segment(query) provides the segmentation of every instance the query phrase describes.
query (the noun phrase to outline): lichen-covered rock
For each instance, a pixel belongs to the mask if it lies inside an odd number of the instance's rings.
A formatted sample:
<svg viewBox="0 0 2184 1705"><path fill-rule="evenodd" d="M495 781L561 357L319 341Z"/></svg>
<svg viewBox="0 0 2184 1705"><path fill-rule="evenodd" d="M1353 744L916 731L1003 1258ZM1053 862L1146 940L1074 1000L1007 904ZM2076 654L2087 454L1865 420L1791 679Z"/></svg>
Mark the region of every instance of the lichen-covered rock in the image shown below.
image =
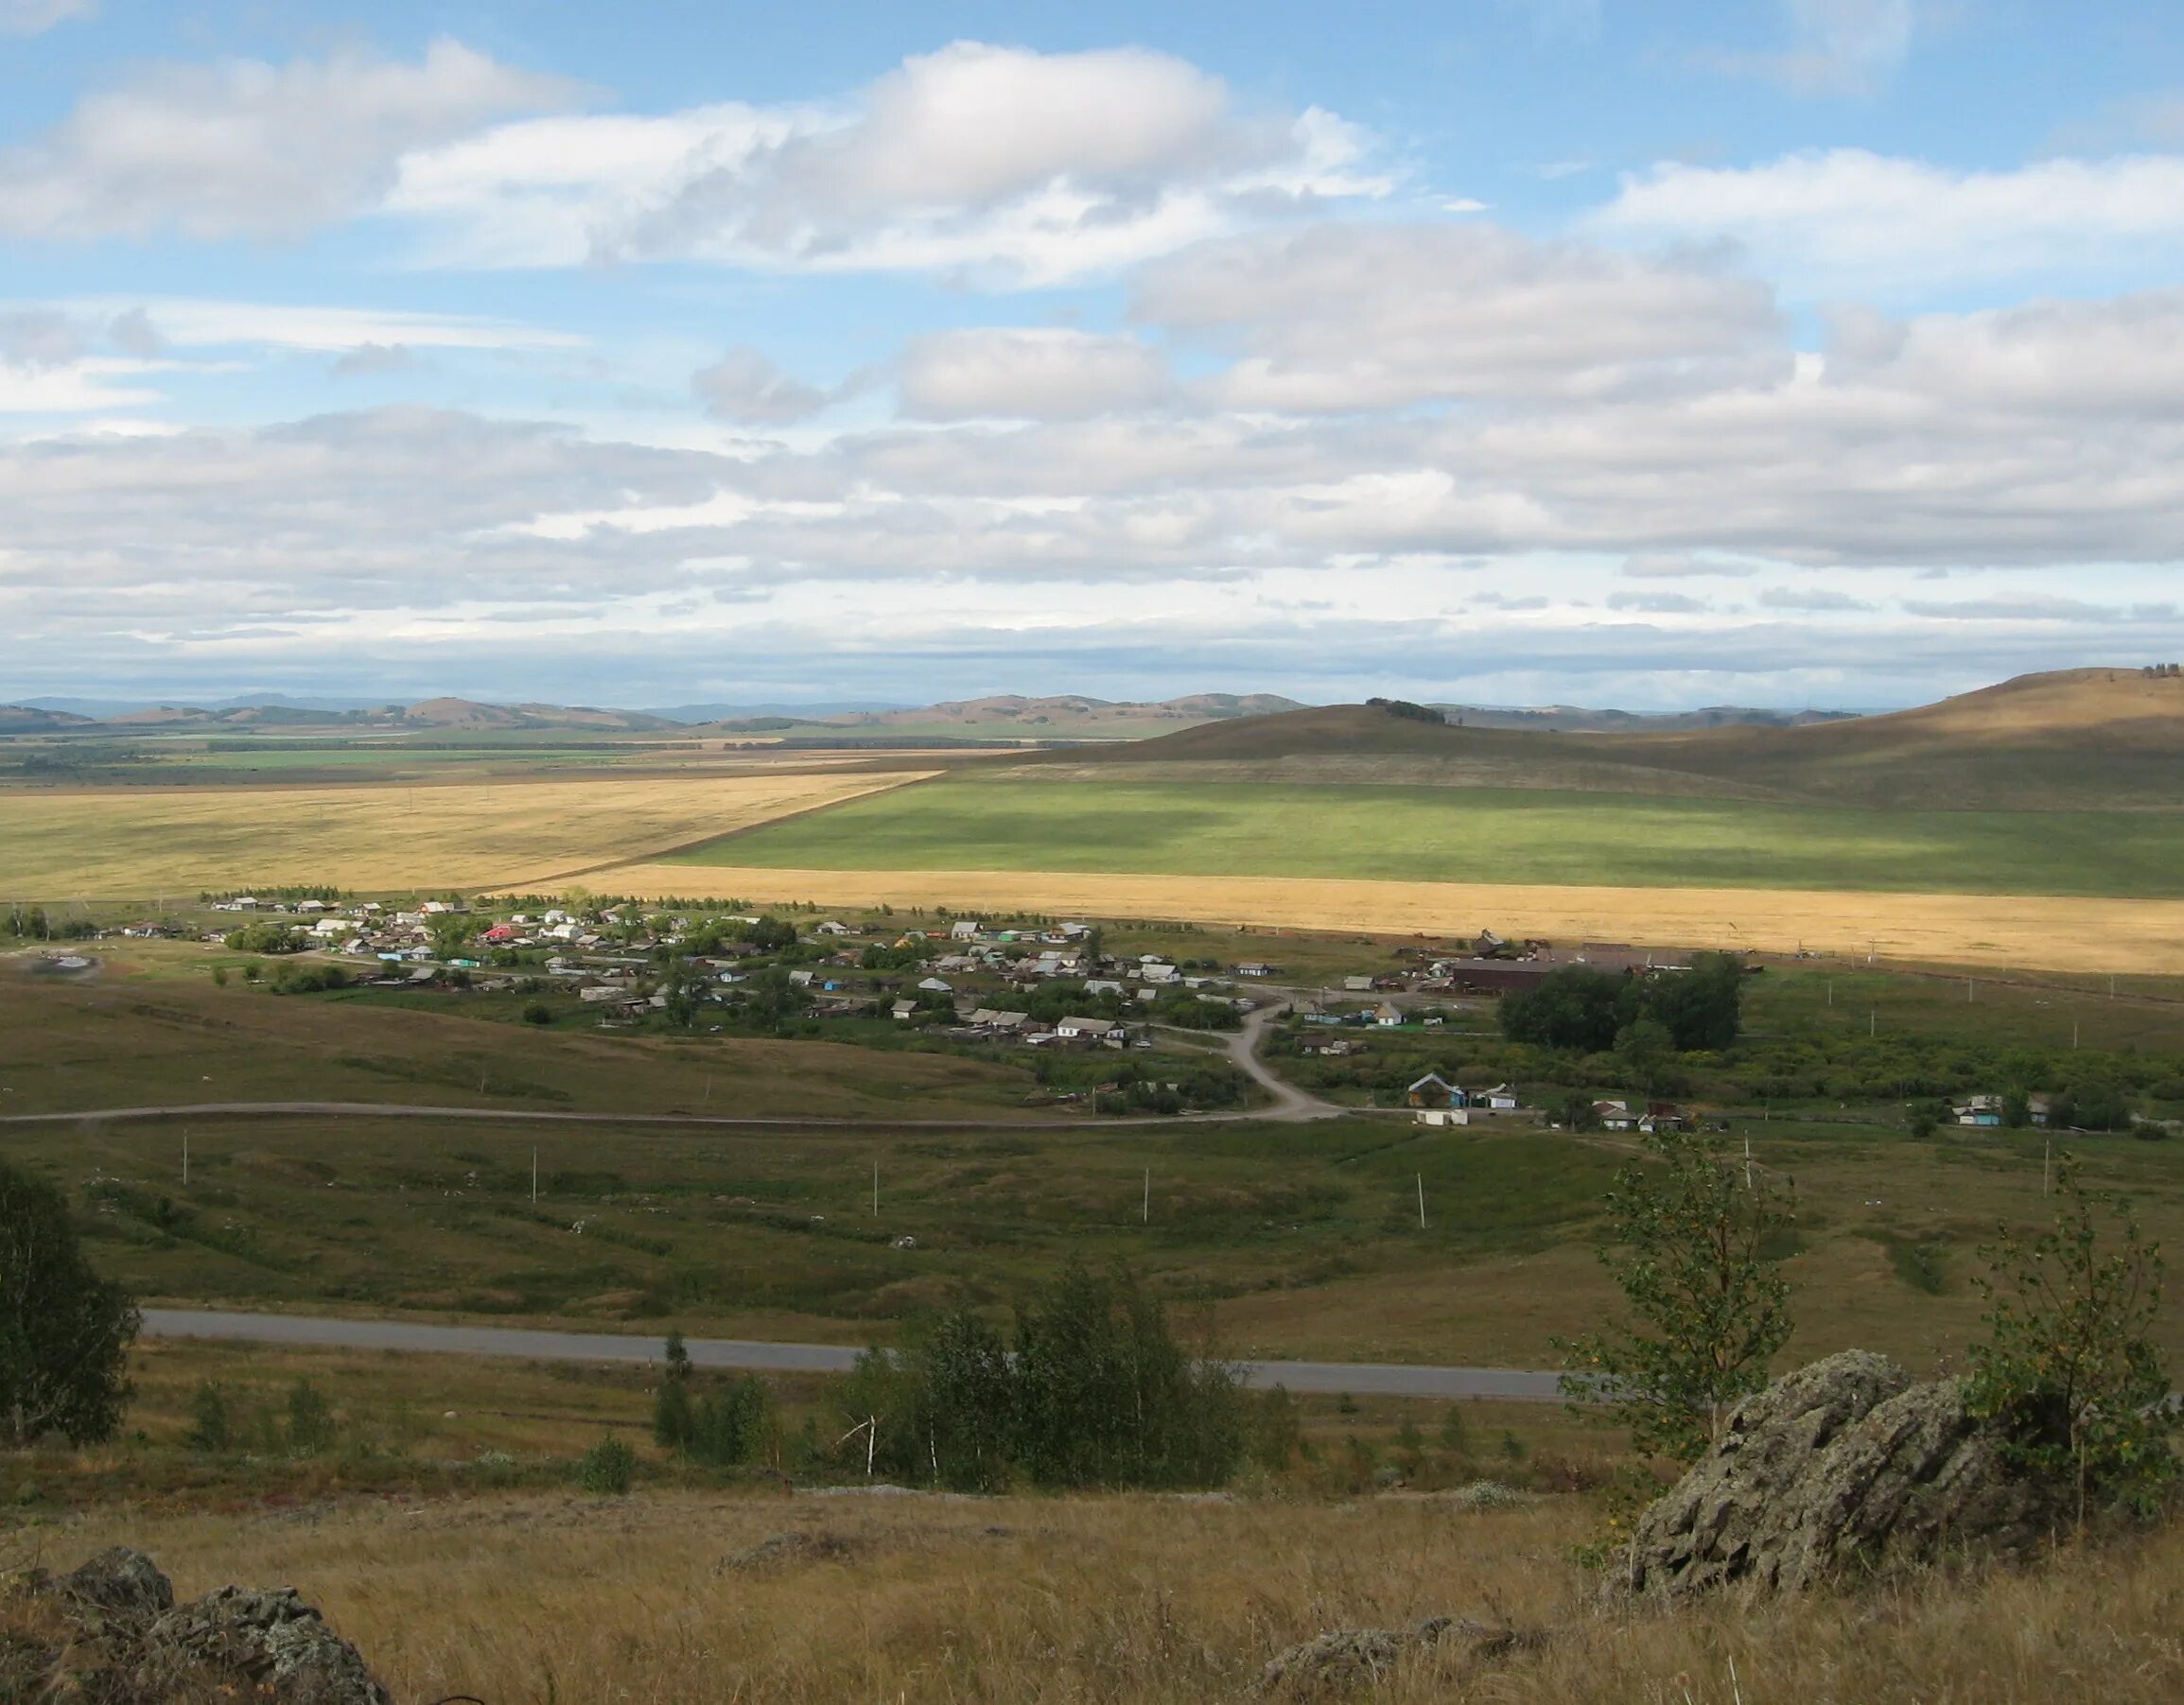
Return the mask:
<svg viewBox="0 0 2184 1705"><path fill-rule="evenodd" d="M1956 1553L2021 1557L2048 1539L2059 1512L2056 1491L2012 1471L1995 1436L1967 1412L1958 1381L1913 1384L1898 1366L1867 1351L1847 1351L1799 1369L1749 1399L1729 1416L1721 1440L1640 1518L1615 1586L1641 1592L1681 1596L1737 1584L1794 1592L1835 1579L1896 1573Z"/></svg>
<svg viewBox="0 0 2184 1705"><path fill-rule="evenodd" d="M1470 1662L1490 1662L1545 1644L1546 1635L1442 1616L1425 1619L1406 1629L1359 1628L1327 1632L1285 1650L1267 1662L1261 1675L1260 1691L1294 1699L1322 1698L1354 1692L1386 1679L1406 1655L1435 1649L1452 1650Z"/></svg>
<svg viewBox="0 0 2184 1705"><path fill-rule="evenodd" d="M257 1696L283 1705L391 1705L390 1694L373 1678L358 1650L328 1628L317 1611L289 1588L255 1592L230 1585L172 1610L154 1624L146 1640L147 1661L155 1667L207 1673L258 1688Z"/></svg>
<svg viewBox="0 0 2184 1705"><path fill-rule="evenodd" d="M79 1611L93 1610L117 1620L139 1622L147 1626L174 1607L172 1583L147 1555L127 1547L114 1546L98 1554L52 1583L52 1590L65 1597Z"/></svg>

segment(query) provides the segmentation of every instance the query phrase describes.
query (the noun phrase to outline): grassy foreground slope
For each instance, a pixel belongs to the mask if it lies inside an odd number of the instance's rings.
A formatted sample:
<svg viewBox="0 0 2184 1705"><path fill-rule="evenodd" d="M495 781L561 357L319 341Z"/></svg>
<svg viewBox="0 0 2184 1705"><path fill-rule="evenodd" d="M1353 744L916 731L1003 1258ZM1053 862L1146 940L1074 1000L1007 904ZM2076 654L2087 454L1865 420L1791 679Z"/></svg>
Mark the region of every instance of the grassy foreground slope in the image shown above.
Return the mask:
<svg viewBox="0 0 2184 1705"><path fill-rule="evenodd" d="M732 836L679 857L690 863L778 868L1032 870L1642 887L1697 886L2164 897L2184 896L2184 812L1910 812L1609 794L1445 788L1046 781L1030 774L958 777L900 790Z"/></svg>

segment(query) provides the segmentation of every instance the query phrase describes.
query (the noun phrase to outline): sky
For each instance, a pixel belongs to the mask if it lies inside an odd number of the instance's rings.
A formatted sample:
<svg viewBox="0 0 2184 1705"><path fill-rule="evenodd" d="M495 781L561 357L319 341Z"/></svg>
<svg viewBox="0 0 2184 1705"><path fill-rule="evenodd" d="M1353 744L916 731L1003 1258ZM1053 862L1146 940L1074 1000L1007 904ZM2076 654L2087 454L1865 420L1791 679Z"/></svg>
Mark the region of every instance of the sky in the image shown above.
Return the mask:
<svg viewBox="0 0 2184 1705"><path fill-rule="evenodd" d="M460 695L584 704L918 703L1000 691L1136 698L1211 690L1509 704L1890 707L2037 669L2184 658L2184 41L2170 0L1483 0L1049 5L676 3L0 0L0 696Z"/></svg>

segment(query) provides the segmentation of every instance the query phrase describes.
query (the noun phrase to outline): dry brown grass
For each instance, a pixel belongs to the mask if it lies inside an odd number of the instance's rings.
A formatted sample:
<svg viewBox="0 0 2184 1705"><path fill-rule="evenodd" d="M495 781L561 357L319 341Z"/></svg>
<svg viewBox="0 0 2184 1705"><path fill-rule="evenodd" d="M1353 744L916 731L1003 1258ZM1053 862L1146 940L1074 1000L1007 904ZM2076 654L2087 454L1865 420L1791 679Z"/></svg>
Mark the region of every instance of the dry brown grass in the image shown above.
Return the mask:
<svg viewBox="0 0 2184 1705"><path fill-rule="evenodd" d="M919 773L872 774L799 766L725 777L520 781L411 789L373 787L86 791L9 794L5 805L9 831L0 848L0 895L46 899L177 896L244 883L327 883L360 891L543 887L581 879L596 890L604 884L585 872L917 779ZM677 893L698 886L727 895L709 871L691 870Z"/></svg>
<svg viewBox="0 0 2184 1705"><path fill-rule="evenodd" d="M1443 936L1480 929L1562 941L1603 940L1668 946L1723 945L1779 954L1807 950L1906 963L2146 974L2184 973L2184 901L1964 895L1466 884L1251 877L1216 878L960 870L848 871L631 863L591 878L594 887L643 895L685 893L702 869L705 883L730 893L847 907L876 904L1142 918Z"/></svg>
<svg viewBox="0 0 2184 1705"><path fill-rule="evenodd" d="M1379 1700L1570 1701L1577 1705L1977 1701L2019 1705L2070 1698L2149 1705L2184 1696L2184 1534L2099 1554L2063 1554L2028 1573L1933 1578L1911 1590L1772 1606L1725 1602L1673 1615L1607 1615L1592 1609L1592 1580L1564 1559L1594 1519L1584 1503L1563 1497L1495 1511L1400 1495L1339 1504L1257 1500L1219 1503L1133 1496L965 1501L655 1493L607 1501L558 1494L162 1517L114 1509L0 1540L0 1563L70 1563L111 1541L148 1548L191 1594L228 1581L294 1583L360 1644L404 1701L466 1692L503 1705L648 1702L911 1700L1175 1702L1246 1697L1268 1656L1328 1627L1399 1626L1446 1612L1564 1630L1545 1651L1479 1672L1429 1657L1407 1663L1372 1696ZM828 1537L833 1543L769 1566L737 1566L730 1557L787 1531Z"/></svg>

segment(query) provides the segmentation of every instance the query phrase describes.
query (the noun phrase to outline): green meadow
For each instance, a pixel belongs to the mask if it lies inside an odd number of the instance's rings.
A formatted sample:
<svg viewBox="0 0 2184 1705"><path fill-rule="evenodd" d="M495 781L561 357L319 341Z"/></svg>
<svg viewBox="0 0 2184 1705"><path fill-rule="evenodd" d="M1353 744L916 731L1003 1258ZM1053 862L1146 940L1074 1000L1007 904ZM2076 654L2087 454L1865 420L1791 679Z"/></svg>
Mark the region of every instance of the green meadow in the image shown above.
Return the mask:
<svg viewBox="0 0 2184 1705"><path fill-rule="evenodd" d="M725 838L679 856L682 862L733 866L846 869L976 869L1652 887L1700 886L2144 897L2184 896L2184 812L1898 811L1611 794L1430 787L1101 782L957 778L911 786Z"/></svg>

